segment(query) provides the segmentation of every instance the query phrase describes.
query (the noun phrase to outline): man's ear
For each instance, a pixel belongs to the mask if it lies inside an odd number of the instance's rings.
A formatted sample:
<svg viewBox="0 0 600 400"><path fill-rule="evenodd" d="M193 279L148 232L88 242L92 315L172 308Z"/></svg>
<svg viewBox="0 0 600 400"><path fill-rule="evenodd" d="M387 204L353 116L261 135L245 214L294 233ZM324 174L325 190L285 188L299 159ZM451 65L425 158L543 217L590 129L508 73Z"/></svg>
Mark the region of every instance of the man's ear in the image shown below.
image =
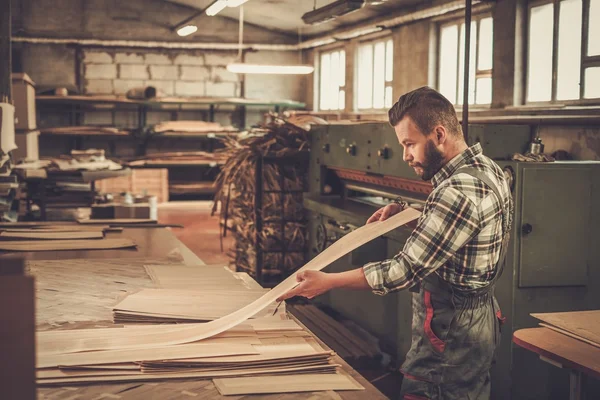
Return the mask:
<svg viewBox="0 0 600 400"><path fill-rule="evenodd" d="M440 145L445 144L448 138L448 133L443 125L439 125L434 128L435 139L438 145Z"/></svg>

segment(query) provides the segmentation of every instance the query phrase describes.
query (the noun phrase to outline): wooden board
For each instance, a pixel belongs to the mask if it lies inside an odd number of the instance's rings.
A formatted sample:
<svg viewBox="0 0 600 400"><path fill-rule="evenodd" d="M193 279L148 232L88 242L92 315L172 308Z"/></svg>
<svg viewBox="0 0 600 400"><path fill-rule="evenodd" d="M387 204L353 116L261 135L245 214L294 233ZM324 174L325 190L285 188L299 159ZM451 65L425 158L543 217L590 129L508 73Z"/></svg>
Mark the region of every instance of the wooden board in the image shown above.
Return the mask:
<svg viewBox="0 0 600 400"><path fill-rule="evenodd" d="M252 290L243 288L239 290L215 290L218 284L211 289L206 289L199 291L160 289L145 289L130 295L113 307L114 321L144 321L151 322L157 320L173 320L210 321L223 317L252 302L264 295L269 290ZM254 317L263 316L265 312L261 312ZM272 310L277 306L273 303Z"/></svg>
<svg viewBox="0 0 600 400"><path fill-rule="evenodd" d="M222 378L213 380L214 384L222 395L260 394L275 393L309 392L323 390L365 390L362 386L347 374L341 371L335 374L309 374L303 375L269 376L246 378Z"/></svg>
<svg viewBox="0 0 600 400"><path fill-rule="evenodd" d="M0 239L18 239L41 240L66 240L101 239L105 236L102 231L84 231L78 232L56 231L46 231L40 232L31 230L27 232L0 232Z"/></svg>
<svg viewBox="0 0 600 400"><path fill-rule="evenodd" d="M38 240L16 241L0 241L0 250L5 251L18 251L23 252L46 251L77 250L93 250L116 249L136 247L136 243L130 239L121 239L86 240L79 240L75 241L71 240Z"/></svg>
<svg viewBox="0 0 600 400"><path fill-rule="evenodd" d="M201 290L219 288L223 290L237 289L242 290L249 288L247 284L224 265L208 266L175 266L153 265L146 265L146 271L152 280L156 283L157 287L167 289Z"/></svg>
<svg viewBox="0 0 600 400"><path fill-rule="evenodd" d="M139 219L123 218L121 219L83 219L76 221L80 224L87 225L85 224L94 225L118 225L139 224L148 224L150 225L158 223L156 220L148 219Z"/></svg>
<svg viewBox="0 0 600 400"><path fill-rule="evenodd" d="M229 344L225 346L215 343L209 344L195 343L191 344L154 348L149 351L144 349L132 350L126 350L104 351L64 354L42 354L37 357L37 368L44 368L64 366L95 365L162 360L184 359L198 357L218 357L223 356L261 354L250 344Z"/></svg>
<svg viewBox="0 0 600 400"><path fill-rule="evenodd" d="M549 324L592 342L600 346L600 310L592 310L590 311L581 311L550 313L531 313L532 316Z"/></svg>
<svg viewBox="0 0 600 400"><path fill-rule="evenodd" d="M600 348L600 344L584 338L562 329L545 323L540 323L539 325L541 326L555 331L570 337L584 342L593 346Z"/></svg>
<svg viewBox="0 0 600 400"><path fill-rule="evenodd" d="M513 336L513 341L518 345L565 366L585 373L600 380L600 348L595 347L546 328L529 328L516 331Z"/></svg>

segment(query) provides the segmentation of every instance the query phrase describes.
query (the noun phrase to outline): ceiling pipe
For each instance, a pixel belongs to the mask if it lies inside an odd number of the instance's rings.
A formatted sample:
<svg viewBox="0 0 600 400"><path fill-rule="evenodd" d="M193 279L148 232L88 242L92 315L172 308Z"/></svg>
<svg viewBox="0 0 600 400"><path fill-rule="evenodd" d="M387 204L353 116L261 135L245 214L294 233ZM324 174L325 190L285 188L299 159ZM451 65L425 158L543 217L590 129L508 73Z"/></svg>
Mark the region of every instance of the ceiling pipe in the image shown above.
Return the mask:
<svg viewBox="0 0 600 400"><path fill-rule="evenodd" d="M296 51L319 47L336 42L341 37L359 37L372 30L390 28L407 23L439 16L450 12L465 9L465 0L455 0L432 6L421 5L408 12L392 17L380 17L352 27L340 30L330 34L307 40L297 44L246 44L242 47L247 50ZM178 49L227 50L238 50L239 46L237 43L213 43L191 42L144 41L122 40L110 40L63 38L13 37L12 42L44 44L74 44L84 46L145 48ZM481 2L480 0L473 0L471 4L475 5Z"/></svg>

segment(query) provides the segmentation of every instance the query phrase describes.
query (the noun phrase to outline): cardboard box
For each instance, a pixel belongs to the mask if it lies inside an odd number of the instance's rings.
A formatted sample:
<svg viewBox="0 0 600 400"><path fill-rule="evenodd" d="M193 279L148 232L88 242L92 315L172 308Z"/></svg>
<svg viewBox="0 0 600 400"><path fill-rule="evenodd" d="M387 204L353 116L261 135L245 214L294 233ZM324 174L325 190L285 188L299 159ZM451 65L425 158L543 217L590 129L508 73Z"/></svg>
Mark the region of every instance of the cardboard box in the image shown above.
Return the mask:
<svg viewBox="0 0 600 400"><path fill-rule="evenodd" d="M39 137L40 131L36 130L31 131L17 131L15 134L15 142L17 149L13 150L11 153L15 161L26 160L35 161L39 159Z"/></svg>
<svg viewBox="0 0 600 400"><path fill-rule="evenodd" d="M29 76L25 73L12 73L12 93L15 110L16 123L14 127L18 130L33 130L37 128L36 120L35 85Z"/></svg>
<svg viewBox="0 0 600 400"><path fill-rule="evenodd" d="M92 208L91 219L150 219L150 207L148 203L140 203L129 205L109 203L111 204L105 204L93 205Z"/></svg>

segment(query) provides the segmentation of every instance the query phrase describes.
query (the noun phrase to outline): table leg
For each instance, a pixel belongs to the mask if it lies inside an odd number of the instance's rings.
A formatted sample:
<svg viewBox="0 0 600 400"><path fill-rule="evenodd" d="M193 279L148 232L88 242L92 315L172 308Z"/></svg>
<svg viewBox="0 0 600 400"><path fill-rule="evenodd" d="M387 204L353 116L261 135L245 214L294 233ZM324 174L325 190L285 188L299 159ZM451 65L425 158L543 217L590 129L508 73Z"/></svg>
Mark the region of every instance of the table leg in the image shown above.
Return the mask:
<svg viewBox="0 0 600 400"><path fill-rule="evenodd" d="M573 369L570 373L570 391L569 400L582 400L582 373L578 371L573 371Z"/></svg>

